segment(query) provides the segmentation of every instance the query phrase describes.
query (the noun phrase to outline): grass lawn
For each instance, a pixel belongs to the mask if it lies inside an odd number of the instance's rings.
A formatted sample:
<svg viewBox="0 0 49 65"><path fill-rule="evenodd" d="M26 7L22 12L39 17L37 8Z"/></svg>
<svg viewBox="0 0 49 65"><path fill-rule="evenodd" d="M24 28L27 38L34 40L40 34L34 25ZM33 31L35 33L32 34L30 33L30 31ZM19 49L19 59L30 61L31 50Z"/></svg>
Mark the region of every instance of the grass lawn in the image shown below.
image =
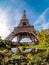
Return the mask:
<svg viewBox="0 0 49 65"><path fill-rule="evenodd" d="M49 45L45 46L47 45L34 45L32 46L17 46L20 48L32 48L43 49L49 49Z"/></svg>

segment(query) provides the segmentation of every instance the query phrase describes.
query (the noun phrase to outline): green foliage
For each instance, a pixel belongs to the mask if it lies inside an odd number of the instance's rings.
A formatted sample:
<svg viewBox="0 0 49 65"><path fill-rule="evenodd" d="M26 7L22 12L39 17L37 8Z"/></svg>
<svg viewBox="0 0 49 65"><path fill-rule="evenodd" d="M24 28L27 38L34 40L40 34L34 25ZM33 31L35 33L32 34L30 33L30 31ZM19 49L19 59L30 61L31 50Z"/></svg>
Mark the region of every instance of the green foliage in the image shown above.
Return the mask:
<svg viewBox="0 0 49 65"><path fill-rule="evenodd" d="M49 49L45 49L47 50L43 49L41 53L41 51L39 48L40 52L39 50L35 55L35 53L33 54L32 52L27 54L17 54L19 55L12 53L12 51L8 49L11 45L13 43L11 42L10 42L3 40L0 38L0 65L15 65L13 64L20 65L49 65ZM49 45L49 36L45 34L45 33L42 29L42 31L39 32L39 31L36 32L37 36L35 37L37 37L39 41L39 45L43 46L41 45L48 47ZM21 48L19 49L24 50L26 48ZM12 64L8 63L10 62L14 63ZM25 44L24 42L23 45ZM44 50L44 51L43 52L43 50ZM7 60L6 61L6 59L7 59Z"/></svg>
<svg viewBox="0 0 49 65"><path fill-rule="evenodd" d="M39 44L42 45L46 45L46 47L49 43L49 36L46 34L45 33L43 30L39 32L39 31L36 32L38 40L39 40Z"/></svg>

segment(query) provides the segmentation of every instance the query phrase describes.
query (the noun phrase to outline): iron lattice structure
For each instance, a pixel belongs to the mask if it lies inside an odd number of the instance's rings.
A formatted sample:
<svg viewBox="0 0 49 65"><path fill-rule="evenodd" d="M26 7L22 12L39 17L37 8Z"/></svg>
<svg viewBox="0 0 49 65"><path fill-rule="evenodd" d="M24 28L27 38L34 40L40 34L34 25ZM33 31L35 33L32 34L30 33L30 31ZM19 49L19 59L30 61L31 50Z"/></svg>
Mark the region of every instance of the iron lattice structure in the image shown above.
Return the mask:
<svg viewBox="0 0 49 65"><path fill-rule="evenodd" d="M17 28L16 26L13 31L13 32L10 33L6 38L7 41L12 41L14 37L15 38L17 35L17 42L20 43L21 39L24 38L30 38L31 39L33 44L36 44L38 41L36 37L36 29L35 31L34 26L31 26L28 19L27 19L26 15L26 11L24 9L24 13L22 19L21 18L20 23Z"/></svg>

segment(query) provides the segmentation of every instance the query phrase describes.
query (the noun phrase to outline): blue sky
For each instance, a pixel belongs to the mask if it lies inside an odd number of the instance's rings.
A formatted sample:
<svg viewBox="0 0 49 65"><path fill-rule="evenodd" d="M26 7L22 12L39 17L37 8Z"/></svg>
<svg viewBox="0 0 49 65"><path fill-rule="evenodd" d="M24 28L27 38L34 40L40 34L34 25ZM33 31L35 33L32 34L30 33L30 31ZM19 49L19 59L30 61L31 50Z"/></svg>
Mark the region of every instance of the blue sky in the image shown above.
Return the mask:
<svg viewBox="0 0 49 65"><path fill-rule="evenodd" d="M21 19L23 15L23 11L26 10L27 17L29 20L30 24L35 26L35 29L39 30L49 28L49 0L0 0L0 37L1 35L3 39L4 38L12 31L13 31L14 27L17 26L19 25L17 24L19 24Z"/></svg>

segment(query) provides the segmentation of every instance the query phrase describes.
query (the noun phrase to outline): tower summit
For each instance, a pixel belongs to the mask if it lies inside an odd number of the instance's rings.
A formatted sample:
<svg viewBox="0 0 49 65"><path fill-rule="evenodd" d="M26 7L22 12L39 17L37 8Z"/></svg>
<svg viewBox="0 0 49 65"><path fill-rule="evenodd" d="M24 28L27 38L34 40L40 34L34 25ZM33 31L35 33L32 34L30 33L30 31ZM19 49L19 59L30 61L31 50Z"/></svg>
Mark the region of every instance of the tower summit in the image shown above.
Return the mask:
<svg viewBox="0 0 49 65"><path fill-rule="evenodd" d="M35 30L33 25L32 27L29 23L29 21L26 16L26 11L24 10L23 16L21 20L20 19L20 23L17 28L16 26L13 31L14 32L12 32L7 36L5 40L10 41L12 41L14 37L15 38L17 35L17 42L20 43L21 39L25 38L29 38L33 41L32 42L33 45L37 43L38 39L37 41L36 34L36 30Z"/></svg>
<svg viewBox="0 0 49 65"><path fill-rule="evenodd" d="M25 9L24 11L23 16L20 22L19 27L24 26L30 26L29 21L27 18Z"/></svg>
<svg viewBox="0 0 49 65"><path fill-rule="evenodd" d="M26 11L24 9L23 18L22 16L23 21L25 19L27 19L26 16Z"/></svg>

